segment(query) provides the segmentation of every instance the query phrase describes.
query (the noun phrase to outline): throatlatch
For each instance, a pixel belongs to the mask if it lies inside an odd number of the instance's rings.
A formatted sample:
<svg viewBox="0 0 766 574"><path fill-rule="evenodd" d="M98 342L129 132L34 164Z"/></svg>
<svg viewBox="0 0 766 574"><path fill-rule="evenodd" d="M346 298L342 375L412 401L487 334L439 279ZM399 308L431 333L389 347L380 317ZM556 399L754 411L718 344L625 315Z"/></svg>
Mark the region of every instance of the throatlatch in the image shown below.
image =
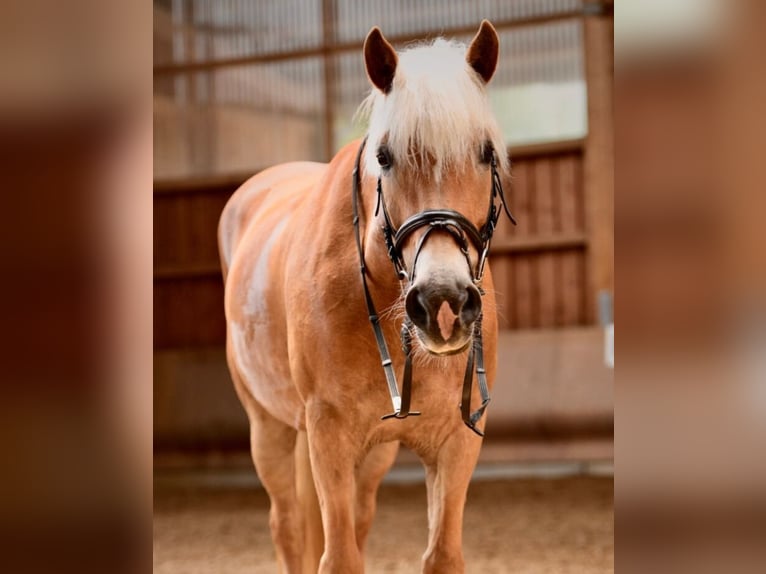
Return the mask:
<svg viewBox="0 0 766 574"><path fill-rule="evenodd" d="M487 218L480 229L460 213L452 210L427 210L411 216L397 230L390 219L383 194L381 176L377 181L377 199L375 216L382 210L384 220L383 233L388 253L400 281L413 281L417 259L428 236L436 229L448 232L457 243L465 256L475 284L483 297L484 293L480 286L491 241L500 213L496 202L497 198L509 219L515 225L516 221L507 206L497 167L496 151L490 148L492 185ZM352 175L352 192L353 223L360 264L360 269L369 319L374 332L394 411L381 419L404 418L421 414L410 410L412 383L412 325L408 317L404 322L400 333L402 348L405 358L401 396L399 391L393 366L378 315L367 284L367 274L359 224L360 162L367 138L365 137L358 150ZM484 361L482 334L482 314L474 323L472 347L469 351L464 380L460 407L463 423L480 436L484 435L476 426L488 406L490 399ZM407 271L402 252L405 240L420 227L428 227L416 246L411 273ZM478 409L472 413L470 407L471 394L474 370L477 378L482 402ZM475 268L471 266L469 242L477 249L479 256Z"/></svg>

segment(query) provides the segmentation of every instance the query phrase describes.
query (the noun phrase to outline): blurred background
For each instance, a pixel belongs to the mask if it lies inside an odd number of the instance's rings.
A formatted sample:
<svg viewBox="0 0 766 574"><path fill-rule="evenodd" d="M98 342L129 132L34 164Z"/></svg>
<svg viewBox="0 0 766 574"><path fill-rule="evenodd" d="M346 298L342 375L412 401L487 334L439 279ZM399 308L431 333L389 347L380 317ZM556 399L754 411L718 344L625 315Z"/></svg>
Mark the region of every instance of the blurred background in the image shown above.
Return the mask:
<svg viewBox="0 0 766 574"><path fill-rule="evenodd" d="M353 123L354 111L369 90L361 50L367 31L376 24L397 48L439 35L469 42L483 17L492 21L500 36L500 65L489 87L490 100L505 137L512 163L512 181L506 195L519 224L516 228L503 221L493 242L491 264L498 294L501 331L498 373L481 460L481 472L499 479L533 476L606 476L594 485L577 483L559 502L575 498L598 507L582 513L595 518L597 555L591 571L604 571L611 559L611 479L613 451L613 374L609 330L613 288L613 169L612 126L613 30L611 3L574 0L441 1L311 0L259 1L155 0L154 9L154 395L155 494L178 487L257 484L249 458L247 420L233 390L225 362L223 292L216 241L217 218L230 195L249 176L273 164L293 160L328 161L342 145L364 134L365 126ZM160 542L155 543L156 562L171 572L175 566L193 567L194 561L174 546L172 512L197 506L191 499L166 505L155 522ZM421 488L422 473L413 454L402 451L390 481L404 480ZM414 495L422 521L410 537L422 544L400 570L411 572L425 546L425 496ZM576 546L582 534L563 517L563 537ZM504 572L505 566L482 564L480 572ZM529 499L527 490L516 499Z"/></svg>
<svg viewBox="0 0 766 574"><path fill-rule="evenodd" d="M158 572L274 572L265 499L247 457L244 419L223 366L221 298L212 229L222 204L240 180L273 161L295 157L325 159L357 130L348 118L366 88L357 55L365 31L378 23L397 45L441 31L467 40L483 16L498 24L505 52L492 91L516 171L511 201L529 223L512 234L506 227L493 259L515 282L504 302L502 366L481 464L469 490L463 538L469 572L603 572L612 570L612 495L617 512L616 571L665 573L763 572L766 505L766 242L763 152L766 147L766 3L751 0L621 0L615 3L615 147L620 153L614 188L620 286L620 377L614 381L616 491L611 478L611 371L603 367L601 322L608 322L609 265L597 271L610 226L611 144L609 136L611 3L500 2L252 3L241 9L234 3L132 3L115 0L14 0L0 3L0 185L3 192L2 291L0 444L6 463L0 476L0 570L10 572L134 572L149 569L152 495L151 379L155 377L154 571ZM425 495L417 465L405 452L381 491L366 571L412 572L425 545ZM579 315L542 312L546 301L562 302L546 278L545 255L583 260ZM583 216L577 243L546 243L572 225L563 199L552 204L562 220L546 215L548 197L567 198L572 169ZM248 99L222 101L222 75L249 72ZM268 105L270 112L253 137L235 136L250 124L240 118L222 127L232 110L256 116ZM286 126L300 115L316 134L285 144ZM323 102L349 107L327 116ZM344 73L345 58L359 73ZM152 254L152 206L156 244Z"/></svg>

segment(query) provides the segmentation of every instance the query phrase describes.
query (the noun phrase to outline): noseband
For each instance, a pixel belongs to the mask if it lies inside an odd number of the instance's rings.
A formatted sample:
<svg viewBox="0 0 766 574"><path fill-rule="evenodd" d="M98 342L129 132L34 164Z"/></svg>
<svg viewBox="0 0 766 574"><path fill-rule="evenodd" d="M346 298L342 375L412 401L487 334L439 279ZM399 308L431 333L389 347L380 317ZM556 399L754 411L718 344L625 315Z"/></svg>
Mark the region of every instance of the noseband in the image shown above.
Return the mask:
<svg viewBox="0 0 766 574"><path fill-rule="evenodd" d="M484 295L481 283L492 238L500 215L498 201L514 226L517 222L508 209L498 171L495 149L491 149L490 161L492 184L486 221L479 229L460 212L446 209L425 210L407 218L398 229L392 224L383 193L381 175L377 180L377 198L375 217L382 210L384 221L382 230L388 254L400 281L414 282L417 261L427 239L437 230L448 233L457 243L467 262L473 281L480 293ZM400 333L405 362L402 384L402 391L400 396L393 366L377 313L367 285L367 273L359 225L358 204L361 187L360 176L360 161L366 141L366 137L360 146L356 157L352 178L353 223L360 262L360 269L369 317L375 336L394 411L381 419L396 418L401 419L420 414L409 410L411 398L412 370L412 325L409 318L405 319ZM468 357L462 393L461 414L464 423L480 437L484 434L475 426L483 415L490 401L484 362L482 339L482 314L474 322L473 341ZM427 228L416 244L411 271L407 270L403 255L403 247L408 239L416 230ZM470 406L474 367L476 373L482 400L480 407L472 414ZM474 267L471 262L470 251L471 244L480 255Z"/></svg>

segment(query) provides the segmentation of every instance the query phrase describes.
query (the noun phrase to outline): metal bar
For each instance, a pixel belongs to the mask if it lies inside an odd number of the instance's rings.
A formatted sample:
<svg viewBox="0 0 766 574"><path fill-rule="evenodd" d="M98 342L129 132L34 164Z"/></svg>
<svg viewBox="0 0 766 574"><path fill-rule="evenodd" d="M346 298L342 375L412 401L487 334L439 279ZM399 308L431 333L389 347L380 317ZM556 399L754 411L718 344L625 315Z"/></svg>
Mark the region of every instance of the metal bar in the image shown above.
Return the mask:
<svg viewBox="0 0 766 574"><path fill-rule="evenodd" d="M318 46L314 48L259 54L208 61L190 62L182 64L165 64L154 67L153 74L155 78L170 75L184 74L218 68L275 62L294 59L323 56L359 50L363 41L355 41L334 43L328 46ZM583 17L582 10L573 10L553 15L544 15L525 18L500 21L493 23L494 27L499 31L516 28L525 27ZM448 28L441 31L439 35L454 36L473 34L476 30L476 25ZM423 33L392 36L387 39L394 44L401 44L423 39Z"/></svg>

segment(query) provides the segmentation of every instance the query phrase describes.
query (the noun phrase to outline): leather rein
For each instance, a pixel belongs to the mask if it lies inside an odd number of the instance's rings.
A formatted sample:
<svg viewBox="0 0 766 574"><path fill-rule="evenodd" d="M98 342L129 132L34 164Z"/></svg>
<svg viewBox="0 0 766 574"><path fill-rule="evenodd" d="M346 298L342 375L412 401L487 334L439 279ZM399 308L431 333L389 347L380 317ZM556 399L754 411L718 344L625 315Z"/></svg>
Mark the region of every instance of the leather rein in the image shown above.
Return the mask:
<svg viewBox="0 0 766 574"><path fill-rule="evenodd" d="M472 275L473 281L483 297L484 293L481 284L492 238L500 215L497 200L512 223L516 226L516 220L508 209L498 171L496 152L491 147L491 166L492 185L486 222L479 228L459 212L446 209L425 210L410 217L397 229L392 222L387 209L383 193L381 175L377 180L377 199L375 217L382 210L384 221L382 230L388 254L400 281L413 281L418 258L428 237L436 230L447 232L457 243L465 257ZM358 206L361 189L360 164L362 153L367 141L366 136L358 150L352 175L352 196L353 222L363 287L369 318L375 337L393 407L393 413L384 415L382 419L394 418L401 419L422 414L410 409L412 386L412 324L407 317L401 327L400 336L405 362L400 394L393 365L377 312L368 287L366 267L361 237ZM482 313L474 323L472 344L469 351L464 378L460 408L463 422L480 437L484 435L476 426L483 415L491 399L489 393L484 361L482 337ZM407 269L402 252L405 242L414 232L423 227L427 228L416 244L411 273ZM475 411L471 413L470 404L474 370L477 377L482 403ZM475 266L470 265L470 244L476 248L479 256Z"/></svg>

